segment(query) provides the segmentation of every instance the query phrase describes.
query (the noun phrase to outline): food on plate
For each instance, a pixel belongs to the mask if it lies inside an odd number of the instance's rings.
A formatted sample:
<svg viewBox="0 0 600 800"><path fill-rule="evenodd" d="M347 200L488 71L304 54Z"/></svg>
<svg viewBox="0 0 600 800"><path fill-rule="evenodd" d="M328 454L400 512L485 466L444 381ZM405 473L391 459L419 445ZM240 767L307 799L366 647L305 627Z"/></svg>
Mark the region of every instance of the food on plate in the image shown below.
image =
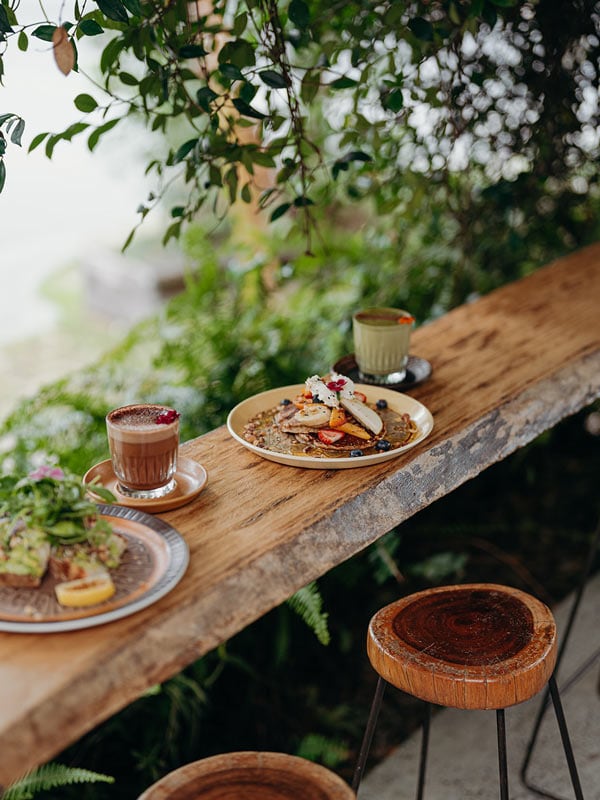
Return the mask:
<svg viewBox="0 0 600 800"><path fill-rule="evenodd" d="M55 587L56 598L61 605L71 607L84 607L98 604L112 597L116 590L110 574L106 572L99 572L90 576L66 582L59 583Z"/></svg>
<svg viewBox="0 0 600 800"><path fill-rule="evenodd" d="M416 423L406 414L400 414L389 408L388 403L377 398L377 390L373 388L373 396L369 398L355 387L352 380L333 371L325 377L311 376L305 382L304 390L294 398L283 397L277 407L265 410L249 420L244 429L244 438L250 443L273 452L326 458L345 457L358 457L399 448L411 441L417 433Z"/></svg>
<svg viewBox="0 0 600 800"><path fill-rule="evenodd" d="M34 588L39 586L46 571L50 555L51 546L44 531L36 527L29 528L22 522L13 523L4 518L0 523L0 585L19 587L30 587Z"/></svg>
<svg viewBox="0 0 600 800"><path fill-rule="evenodd" d="M40 588L47 574L50 580L71 581L103 576L103 585L110 576L109 571L118 568L127 546L126 538L114 531L108 521L100 515L97 505L87 497L85 488L76 476L65 474L60 468L43 467L25 476L7 475L0 478L0 587ZM65 593L57 591L56 595L59 602ZM112 499L107 495L101 489L104 499ZM91 593L87 597L100 595Z"/></svg>

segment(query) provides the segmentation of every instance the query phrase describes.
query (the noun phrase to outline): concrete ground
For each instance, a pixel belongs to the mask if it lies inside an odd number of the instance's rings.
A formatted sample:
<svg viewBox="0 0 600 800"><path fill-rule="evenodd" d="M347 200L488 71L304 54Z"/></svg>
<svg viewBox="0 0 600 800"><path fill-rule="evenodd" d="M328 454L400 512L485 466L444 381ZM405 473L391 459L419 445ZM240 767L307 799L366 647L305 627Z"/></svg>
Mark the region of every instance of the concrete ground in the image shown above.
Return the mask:
<svg viewBox="0 0 600 800"><path fill-rule="evenodd" d="M444 709L434 715L431 726L428 767L424 800L482 800L499 798L495 713ZM600 657L571 687L561 693L585 800L600 800ZM415 797L420 740L418 732L366 775L359 792L359 800L402 800ZM596 575L586 588L558 677L559 687L600 648L600 575ZM528 775L530 781L566 800L574 797L553 711L551 706L545 715ZM540 696L506 711L510 796L511 800L532 800L539 796L524 787L519 776L523 755L540 702ZM564 627L573 599L569 598L555 610L559 631Z"/></svg>

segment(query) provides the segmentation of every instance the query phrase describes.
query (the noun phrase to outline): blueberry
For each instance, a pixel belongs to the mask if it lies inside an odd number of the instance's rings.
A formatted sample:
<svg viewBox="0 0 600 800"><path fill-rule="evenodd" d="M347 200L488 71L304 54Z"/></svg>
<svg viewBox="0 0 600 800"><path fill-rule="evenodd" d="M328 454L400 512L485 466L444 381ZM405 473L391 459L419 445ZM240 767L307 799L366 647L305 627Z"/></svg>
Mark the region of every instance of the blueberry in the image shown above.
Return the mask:
<svg viewBox="0 0 600 800"><path fill-rule="evenodd" d="M292 401L290 399L286 398L280 401L280 405L286 406L290 404L291 404Z"/></svg>
<svg viewBox="0 0 600 800"><path fill-rule="evenodd" d="M391 447L392 446L390 441L385 439L381 439L376 443L375 448L380 451L388 451Z"/></svg>
<svg viewBox="0 0 600 800"><path fill-rule="evenodd" d="M360 449L354 449L350 451L350 457L360 457L364 455L363 451Z"/></svg>
<svg viewBox="0 0 600 800"><path fill-rule="evenodd" d="M380 399L376 401L376 407L381 410L386 409L388 405L387 401L384 399Z"/></svg>

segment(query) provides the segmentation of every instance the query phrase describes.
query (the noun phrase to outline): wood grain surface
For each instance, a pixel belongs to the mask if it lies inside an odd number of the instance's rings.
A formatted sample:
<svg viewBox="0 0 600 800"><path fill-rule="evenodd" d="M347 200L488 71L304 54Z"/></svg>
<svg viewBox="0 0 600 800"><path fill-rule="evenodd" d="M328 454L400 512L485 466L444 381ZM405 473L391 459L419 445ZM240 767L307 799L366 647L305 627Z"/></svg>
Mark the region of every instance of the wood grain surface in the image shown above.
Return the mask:
<svg viewBox="0 0 600 800"><path fill-rule="evenodd" d="M387 682L420 699L443 706L465 709L491 709L504 708L526 701L541 691L547 683L556 663L557 635L553 616L548 607L532 596L512 587L489 584L465 584L456 586L432 588L403 598L381 609L371 619L367 641L367 650L372 666Z"/></svg>
<svg viewBox="0 0 600 800"><path fill-rule="evenodd" d="M432 434L416 448L385 464L350 470L308 470L276 464L257 457L232 440L224 426L182 446L182 454L201 463L208 471L208 486L191 504L161 515L187 539L191 555L189 570L175 590L154 606L122 620L95 629L47 635L0 633L0 785L6 785L32 766L47 761L67 745L140 695L147 687L169 677L277 605L302 586L358 552L397 525L600 396L600 245L594 245L454 311L414 332L412 352L432 362L433 377L409 393L428 407L436 421Z"/></svg>
<svg viewBox="0 0 600 800"><path fill-rule="evenodd" d="M321 766L301 758L280 753L258 752L251 751L225 754L187 764L167 775L143 793L139 800L250 800L345 800L352 800L356 795L340 777Z"/></svg>

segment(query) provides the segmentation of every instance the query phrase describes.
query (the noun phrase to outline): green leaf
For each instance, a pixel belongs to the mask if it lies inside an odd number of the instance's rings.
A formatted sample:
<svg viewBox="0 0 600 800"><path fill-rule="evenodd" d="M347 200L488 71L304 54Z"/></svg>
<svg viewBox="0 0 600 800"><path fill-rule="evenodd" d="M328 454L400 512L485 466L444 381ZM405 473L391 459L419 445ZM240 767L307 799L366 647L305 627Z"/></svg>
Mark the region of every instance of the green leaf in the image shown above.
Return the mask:
<svg viewBox="0 0 600 800"><path fill-rule="evenodd" d="M137 78L129 73L125 72L120 72L119 77L120 81L125 85L132 86L136 86L139 82Z"/></svg>
<svg viewBox="0 0 600 800"><path fill-rule="evenodd" d="M240 98L234 98L232 102L237 111L244 116L253 118L261 120L266 118L268 116L263 113L255 109L247 103L247 102Z"/></svg>
<svg viewBox="0 0 600 800"><path fill-rule="evenodd" d="M250 67L255 65L256 61L254 45L244 39L238 39L226 43L222 48L218 56L219 63L231 63L240 69L244 67Z"/></svg>
<svg viewBox="0 0 600 800"><path fill-rule="evenodd" d="M6 178L6 170L4 162L4 160L0 158L0 193L1 193L4 187Z"/></svg>
<svg viewBox="0 0 600 800"><path fill-rule="evenodd" d="M183 206L175 206L171 208L171 217L174 218L180 218L184 216L185 211L185 207Z"/></svg>
<svg viewBox="0 0 600 800"><path fill-rule="evenodd" d="M310 71L307 71L302 80L300 93L302 99L306 104L310 104L317 94L320 87L320 80L318 74Z"/></svg>
<svg viewBox="0 0 600 800"><path fill-rule="evenodd" d="M274 167L275 163L273 158L270 154L260 150L253 150L251 154L252 161L259 166L270 168Z"/></svg>
<svg viewBox="0 0 600 800"><path fill-rule="evenodd" d="M395 113L401 110L404 104L404 99L402 91L400 88L394 88L388 91L383 92L381 98L382 105L384 109L391 111Z"/></svg>
<svg viewBox="0 0 600 800"><path fill-rule="evenodd" d="M186 141L179 147L174 156L173 164L179 163L184 160L187 155L191 152L198 142L198 138L194 138Z"/></svg>
<svg viewBox="0 0 600 800"><path fill-rule="evenodd" d="M22 30L19 34L17 42L19 50L23 52L27 51L29 43L29 41L25 31Z"/></svg>
<svg viewBox="0 0 600 800"><path fill-rule="evenodd" d="M36 28L31 35L44 41L52 42L52 38L57 26L51 25L41 25Z"/></svg>
<svg viewBox="0 0 600 800"><path fill-rule="evenodd" d="M21 140L22 136L25 126L25 120L19 119L18 123L12 131L11 136L11 142L21 147Z"/></svg>
<svg viewBox="0 0 600 800"><path fill-rule="evenodd" d="M302 30L308 27L310 20L310 13L307 4L302 0L292 0L289 7L288 12L289 19Z"/></svg>
<svg viewBox="0 0 600 800"><path fill-rule="evenodd" d="M199 89L196 96L198 104L202 109L208 113L211 111L210 105L219 95L215 92L208 86L204 86Z"/></svg>
<svg viewBox="0 0 600 800"><path fill-rule="evenodd" d="M371 156L366 153L362 151L350 151L344 158L345 161L354 161L369 162L373 160Z"/></svg>
<svg viewBox="0 0 600 800"><path fill-rule="evenodd" d="M3 5L0 4L0 32L7 33L13 33L13 28L11 27L7 12Z"/></svg>
<svg viewBox="0 0 600 800"><path fill-rule="evenodd" d="M198 44L189 44L182 46L179 50L179 57L183 59L187 59L198 58L205 56L207 52L204 47Z"/></svg>
<svg viewBox="0 0 600 800"><path fill-rule="evenodd" d="M79 24L79 28L81 32L88 36L94 36L102 34L104 30L95 20L91 19L83 19Z"/></svg>
<svg viewBox="0 0 600 800"><path fill-rule="evenodd" d="M180 235L182 221L180 220L171 225L167 230L162 240L162 244L165 245L172 239L178 239Z"/></svg>
<svg viewBox="0 0 600 800"><path fill-rule="evenodd" d="M96 0L97 5L104 15L110 19L118 22L127 23L129 19L125 5L121 0Z"/></svg>
<svg viewBox="0 0 600 800"><path fill-rule="evenodd" d="M284 215L291 207L291 203L287 202L276 207L273 211L270 216L270 220L271 222L275 221Z"/></svg>
<svg viewBox="0 0 600 800"><path fill-rule="evenodd" d="M84 93L77 95L74 101L74 103L77 109L85 113L89 113L98 107L98 103L91 95Z"/></svg>
<svg viewBox="0 0 600 800"><path fill-rule="evenodd" d="M512 7L516 5L517 4L517 0L491 0L491 1L495 6L502 7Z"/></svg>
<svg viewBox="0 0 600 800"><path fill-rule="evenodd" d="M123 4L130 13L135 16L141 16L142 12L141 6L139 0L122 0Z"/></svg>
<svg viewBox="0 0 600 800"><path fill-rule="evenodd" d="M220 63L219 66L219 70L223 76L227 78L232 81L237 80L244 79L241 71L238 67L233 64L229 63Z"/></svg>
<svg viewBox="0 0 600 800"><path fill-rule="evenodd" d="M419 39L425 41L432 41L434 36L434 30L432 24L427 20L421 17L415 17L409 21L408 25L413 34Z"/></svg>
<svg viewBox="0 0 600 800"><path fill-rule="evenodd" d="M286 87L285 77L275 70L264 70L259 73L259 76L266 85L272 88L280 89Z"/></svg>
<svg viewBox="0 0 600 800"><path fill-rule="evenodd" d="M322 610L323 603L321 595L317 587L316 582L312 582L298 591L288 599L287 603L293 611L299 615L308 626L312 629L320 643L324 645L329 644L330 638L327 622L328 614Z"/></svg>
<svg viewBox="0 0 600 800"><path fill-rule="evenodd" d="M346 76L344 76L335 80L329 84L329 87L335 89L342 89L351 88L359 84L356 80L355 80Z"/></svg>
<svg viewBox="0 0 600 800"><path fill-rule="evenodd" d="M100 61L100 68L103 73L108 73L113 65L118 59L125 45L119 37L115 37L107 44L102 53Z"/></svg>
<svg viewBox="0 0 600 800"><path fill-rule="evenodd" d="M237 170L235 166L232 166L228 171L225 177L225 182L229 190L229 198L231 204L235 203L237 193L238 179Z"/></svg>
<svg viewBox="0 0 600 800"><path fill-rule="evenodd" d="M114 127L121 120L117 119L114 119L98 127L90 136L88 139L88 147L90 151L93 151L97 145L99 140L102 135Z"/></svg>
<svg viewBox="0 0 600 800"><path fill-rule="evenodd" d="M242 188L241 193L241 197L244 202L249 204L252 200L252 197L250 188L250 184L248 181Z"/></svg>
<svg viewBox="0 0 600 800"><path fill-rule="evenodd" d="M296 207L303 207L312 206L316 204L309 198L305 196L299 196L294 199L293 205Z"/></svg>
<svg viewBox="0 0 600 800"><path fill-rule="evenodd" d="M242 12L237 14L234 20L234 24L232 30L233 35L237 38L243 33L246 28L248 16L246 12Z"/></svg>
<svg viewBox="0 0 600 800"><path fill-rule="evenodd" d="M258 88L249 82L245 81L242 85L239 93L239 97L247 103L250 104L257 92Z"/></svg>
<svg viewBox="0 0 600 800"><path fill-rule="evenodd" d="M32 152L35 149L49 136L49 132L45 132L39 134L34 137L28 149L28 152Z"/></svg>
<svg viewBox="0 0 600 800"><path fill-rule="evenodd" d="M211 185L218 187L222 187L222 180L221 173L219 169L215 164L211 163L209 166L209 181Z"/></svg>

